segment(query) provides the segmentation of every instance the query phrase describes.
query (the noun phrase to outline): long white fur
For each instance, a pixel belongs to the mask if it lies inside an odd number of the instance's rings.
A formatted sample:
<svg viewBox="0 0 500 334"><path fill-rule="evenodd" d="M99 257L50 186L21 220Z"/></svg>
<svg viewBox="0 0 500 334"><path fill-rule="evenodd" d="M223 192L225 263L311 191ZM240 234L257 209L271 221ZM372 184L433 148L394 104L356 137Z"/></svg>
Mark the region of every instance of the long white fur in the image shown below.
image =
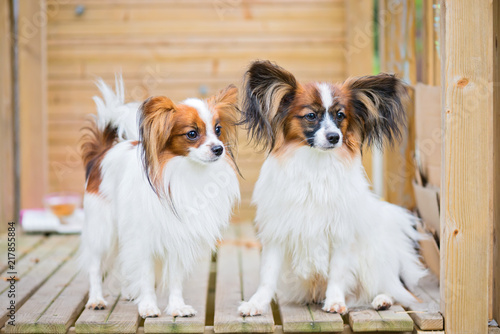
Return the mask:
<svg viewBox="0 0 500 334"><path fill-rule="evenodd" d="M426 273L414 248L421 235L413 228L417 220L404 209L378 199L371 191L359 155L350 161L336 149L324 150L302 145L285 156L276 157L271 153L264 163L253 196L253 203L257 206L256 223L263 247L261 264L260 287L248 302L243 302L238 309L242 315L258 315L265 311L277 292L281 302L295 302L300 303L323 302L323 311L345 313L348 307L371 302L374 308L389 307L394 300L406 306L417 300L408 292L400 281L400 276L408 288L412 289Z"/></svg>
<svg viewBox="0 0 500 334"><path fill-rule="evenodd" d="M201 163L190 157L175 156L167 163L163 172L164 186L169 188L178 217L176 216L167 202L155 194L147 180L141 158L141 146L123 139L108 151L101 164L102 180L98 195L89 193L84 195L85 225L82 233L80 254L82 267L88 270L90 278L89 300L87 306L102 307L106 305L102 292L102 275L115 264L122 283L122 295L133 299L138 303L139 313L143 317L160 315L156 300L155 285L169 288L169 303L166 312L171 315L190 316L196 313L193 307L185 304L182 294L182 283L201 257L209 256L221 234L221 230L228 225L233 206L239 201L239 185L235 172L224 156L212 163ZM133 139L134 132L130 132L128 117L136 118L130 104L123 105L123 88L116 95L101 81L99 86L104 96L105 104L97 103L99 111L98 122L109 123L123 129L124 137ZM126 115L116 117L117 110L123 110Z"/></svg>
<svg viewBox="0 0 500 334"><path fill-rule="evenodd" d="M115 92L100 78L97 79L96 84L102 95L102 98L98 96L93 97L97 110L97 122L98 128L102 131L109 124L110 124L118 129L118 135L120 140L139 140L139 133L137 123L138 112L140 104L140 102L133 102L125 103L124 81L120 73L115 76Z"/></svg>

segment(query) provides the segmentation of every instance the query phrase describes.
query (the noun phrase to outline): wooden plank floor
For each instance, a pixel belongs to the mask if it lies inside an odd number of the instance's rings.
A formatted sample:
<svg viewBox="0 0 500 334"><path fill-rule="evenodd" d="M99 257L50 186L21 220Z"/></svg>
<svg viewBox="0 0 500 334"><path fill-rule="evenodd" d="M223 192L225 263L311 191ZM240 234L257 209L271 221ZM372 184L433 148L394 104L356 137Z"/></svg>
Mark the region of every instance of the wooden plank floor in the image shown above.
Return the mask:
<svg viewBox="0 0 500 334"><path fill-rule="evenodd" d="M192 318L175 318L163 314L157 318L140 319L134 301L127 301L120 296L119 279L110 273L104 282L104 293L109 307L104 310L89 310L84 308L88 295L87 277L78 271L76 255L79 236L41 235L21 235L17 237L16 262L16 326L8 325L11 285L8 281L6 235L0 235L0 294L0 333L203 333L209 334L224 333L295 333L318 332L341 333L381 332L402 333L443 333L443 319L439 311L439 292L437 277L428 276L413 292L423 302L405 309L397 305L386 311L375 311L368 306L353 309L344 317L323 312L320 305L294 305L275 303L266 314L258 317L240 317L236 309L242 300L248 300L258 287L259 279L260 245L250 224L237 224L230 227L219 245L216 258L208 253L185 284L185 298L187 303L194 306L198 313ZM158 294L159 306L162 311L167 307L167 296Z"/></svg>

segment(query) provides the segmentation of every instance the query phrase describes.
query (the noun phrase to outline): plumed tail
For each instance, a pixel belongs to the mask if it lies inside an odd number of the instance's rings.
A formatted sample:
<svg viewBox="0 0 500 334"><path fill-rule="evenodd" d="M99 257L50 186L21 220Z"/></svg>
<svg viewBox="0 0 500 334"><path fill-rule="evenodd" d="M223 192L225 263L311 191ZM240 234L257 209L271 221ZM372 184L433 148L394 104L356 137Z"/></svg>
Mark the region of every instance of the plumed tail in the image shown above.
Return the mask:
<svg viewBox="0 0 500 334"><path fill-rule="evenodd" d="M112 124L108 124L101 130L96 122L92 120L92 123L83 129L85 132L81 139L81 153L86 172L86 179L88 180L90 174L98 162L109 148L113 146L118 139L117 130Z"/></svg>
<svg viewBox="0 0 500 334"><path fill-rule="evenodd" d="M120 73L115 76L115 90L108 86L101 78L97 79L96 85L101 93L102 97L96 96L93 97L97 110L97 115L96 124L98 129L102 132L109 126L116 129L118 140L138 140L139 136L137 116L140 103L134 102L125 104L124 82Z"/></svg>

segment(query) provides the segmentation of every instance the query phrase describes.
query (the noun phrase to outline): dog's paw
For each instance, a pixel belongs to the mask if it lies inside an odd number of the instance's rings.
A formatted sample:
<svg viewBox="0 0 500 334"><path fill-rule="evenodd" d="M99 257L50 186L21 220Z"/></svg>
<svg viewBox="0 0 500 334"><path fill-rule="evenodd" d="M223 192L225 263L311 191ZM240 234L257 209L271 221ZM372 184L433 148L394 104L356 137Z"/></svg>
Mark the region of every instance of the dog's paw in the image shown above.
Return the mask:
<svg viewBox="0 0 500 334"><path fill-rule="evenodd" d="M160 310L155 303L151 302L140 302L138 306L139 315L143 318L153 317L157 317L160 316L161 312Z"/></svg>
<svg viewBox="0 0 500 334"><path fill-rule="evenodd" d="M106 308L107 304L107 302L102 298L90 298L87 303L86 306L86 308L96 310L102 310Z"/></svg>
<svg viewBox="0 0 500 334"><path fill-rule="evenodd" d="M166 313L174 317L191 317L197 314L196 310L192 307L193 306L182 304L184 305L169 305L166 310Z"/></svg>
<svg viewBox="0 0 500 334"><path fill-rule="evenodd" d="M348 309L344 301L335 301L325 300L322 310L329 313L338 313L342 315L346 314L348 311Z"/></svg>
<svg viewBox="0 0 500 334"><path fill-rule="evenodd" d="M250 302L242 302L242 303L238 308L238 312L239 312L241 316L258 316L263 314L266 310L266 306L256 302L248 301Z"/></svg>
<svg viewBox="0 0 500 334"><path fill-rule="evenodd" d="M386 310L390 308L393 304L393 298L387 295L384 294L380 294L376 296L372 302L372 305L374 309L379 310Z"/></svg>

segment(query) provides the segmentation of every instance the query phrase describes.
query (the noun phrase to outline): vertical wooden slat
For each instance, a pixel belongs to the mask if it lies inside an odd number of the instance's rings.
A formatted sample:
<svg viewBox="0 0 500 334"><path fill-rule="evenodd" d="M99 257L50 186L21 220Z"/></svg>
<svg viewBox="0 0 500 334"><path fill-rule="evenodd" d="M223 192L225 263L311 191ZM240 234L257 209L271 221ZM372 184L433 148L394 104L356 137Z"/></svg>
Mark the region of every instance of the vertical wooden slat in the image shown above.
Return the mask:
<svg viewBox="0 0 500 334"><path fill-rule="evenodd" d="M396 74L410 84L414 84L416 80L415 30L415 2L408 0L380 0L379 5L379 38L380 66L382 71ZM413 107L411 103L407 109L407 131L403 133L402 141L393 148L386 148L384 155L385 198L390 202L410 208L414 206L413 188L411 182L414 175L413 157L414 143L414 137L413 130L414 126Z"/></svg>
<svg viewBox="0 0 500 334"><path fill-rule="evenodd" d="M360 76L372 74L373 70L374 44L374 27L373 12L374 2L371 0L345 0L346 16L346 41L345 52L347 69L347 76ZM365 149L363 152L363 165L370 180L372 179L372 150Z"/></svg>
<svg viewBox="0 0 500 334"><path fill-rule="evenodd" d="M441 191L441 303L445 318L445 332L450 333L486 333L488 329L488 288L490 245L492 217L489 211L493 194L492 173L492 153L491 148L493 136L492 118L494 114L493 101L493 1L486 1L449 0L442 3L442 17L444 21L441 29L445 29L442 48L443 80L443 125L444 131Z"/></svg>
<svg viewBox="0 0 500 334"><path fill-rule="evenodd" d="M436 86L440 86L440 65L439 44L439 35L438 33L440 25L438 5L439 1L435 0L423 0L423 57L422 61L423 65L423 82L429 85Z"/></svg>
<svg viewBox="0 0 500 334"><path fill-rule="evenodd" d="M492 182L493 186L493 198L491 202L491 206L490 211L492 215L493 229L493 245L492 262L493 288L491 292L492 296L492 317L500 322L500 227L500 172L499 174L500 167L500 76L500 1L493 1L493 36L494 40L493 51L493 108L496 112L492 112L493 119L491 123L493 127L492 135L494 136L491 147L493 158L491 168L491 174L493 178Z"/></svg>
<svg viewBox="0 0 500 334"><path fill-rule="evenodd" d="M0 222L0 232L6 231L7 227L6 221L12 221L15 219L14 208L14 128L13 124L14 112L12 97L12 91L13 87L12 82L11 36L10 1L5 0L0 2L0 73L3 73L0 77L0 132L2 135L2 143L0 146L0 157L2 157L0 163Z"/></svg>
<svg viewBox="0 0 500 334"><path fill-rule="evenodd" d="M46 32L47 18L45 0L25 0L19 2L19 23L18 27L19 55L19 86L20 120L21 196L21 208L42 207L42 196L46 193L48 181L47 146L47 126L46 69L47 65L46 46Z"/></svg>

